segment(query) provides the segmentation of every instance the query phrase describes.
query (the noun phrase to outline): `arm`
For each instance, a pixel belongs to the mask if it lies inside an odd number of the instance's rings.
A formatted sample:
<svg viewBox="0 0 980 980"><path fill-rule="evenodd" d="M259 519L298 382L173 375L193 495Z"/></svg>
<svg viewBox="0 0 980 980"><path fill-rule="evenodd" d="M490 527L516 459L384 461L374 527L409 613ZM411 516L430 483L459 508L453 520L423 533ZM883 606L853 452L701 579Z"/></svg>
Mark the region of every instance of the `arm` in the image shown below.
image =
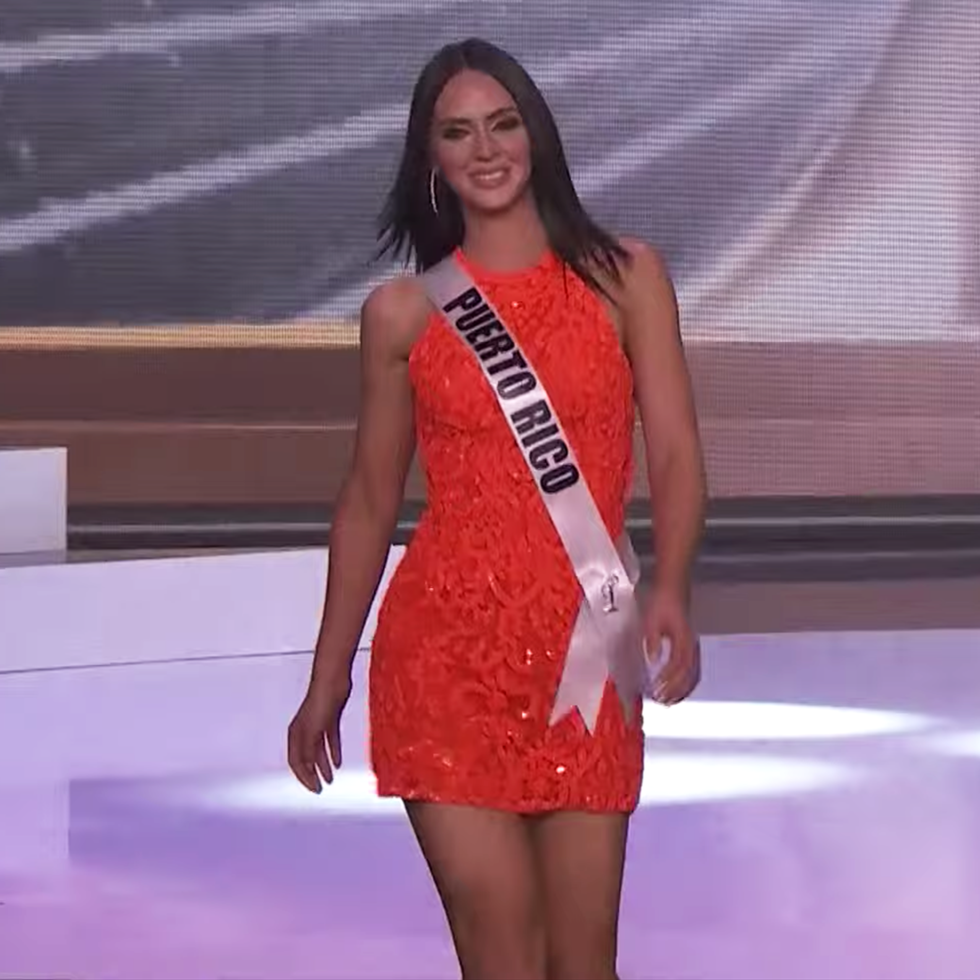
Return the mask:
<svg viewBox="0 0 980 980"><path fill-rule="evenodd" d="M339 495L329 542L329 565L323 614L315 650L311 687L348 676L370 605L383 572L414 449L413 401L408 372L408 353L429 308L411 280L397 280L374 291L363 305L361 323L361 393L354 455L351 469Z"/></svg>
<svg viewBox="0 0 980 980"><path fill-rule="evenodd" d="M655 590L677 596L686 606L689 600L691 570L701 538L706 500L706 480L691 383L683 351L676 300L672 284L661 260L651 248L641 244L624 242L632 258L624 270L621 305L625 347L632 366L647 459L656 544Z"/></svg>

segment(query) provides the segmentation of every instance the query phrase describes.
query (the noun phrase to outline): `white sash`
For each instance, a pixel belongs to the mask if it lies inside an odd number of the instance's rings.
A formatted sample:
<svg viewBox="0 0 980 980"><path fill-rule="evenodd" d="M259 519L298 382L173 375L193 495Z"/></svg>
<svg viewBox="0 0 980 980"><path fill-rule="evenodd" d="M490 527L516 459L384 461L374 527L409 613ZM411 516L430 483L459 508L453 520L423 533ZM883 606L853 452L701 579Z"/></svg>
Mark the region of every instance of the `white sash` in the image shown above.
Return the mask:
<svg viewBox="0 0 980 980"><path fill-rule="evenodd" d="M632 718L637 697L649 691L651 681L635 587L639 579L639 563L625 531L617 548L611 539L547 393L507 325L460 263L451 255L421 275L427 295L475 357L497 399L581 585L584 599L579 609L551 717L552 724L577 707L589 731L594 732L607 679L613 679L627 720Z"/></svg>

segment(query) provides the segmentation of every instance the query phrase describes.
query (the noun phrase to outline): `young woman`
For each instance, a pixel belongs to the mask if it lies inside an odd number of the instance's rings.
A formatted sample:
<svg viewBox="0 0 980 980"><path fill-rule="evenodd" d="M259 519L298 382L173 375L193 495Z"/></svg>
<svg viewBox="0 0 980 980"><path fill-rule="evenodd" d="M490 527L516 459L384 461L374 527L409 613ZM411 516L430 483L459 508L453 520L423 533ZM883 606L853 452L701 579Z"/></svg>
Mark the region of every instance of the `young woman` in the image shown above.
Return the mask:
<svg viewBox="0 0 980 980"><path fill-rule="evenodd" d="M576 709L552 714L583 592L544 499L476 357L428 299L419 277L404 277L377 288L364 303L361 326L363 384L355 454L332 527L327 594L309 690L289 730L289 763L298 780L315 793L341 763L340 716L350 694L352 658L382 572L416 441L427 478L427 509L386 593L379 617L370 666L371 755L380 794L402 798L445 908L464 978L468 980L613 979L628 819L637 804L643 764L641 705L625 703L608 680L593 725ZM418 273L452 255L501 315L541 381L612 541L620 537L631 480L634 403L640 407L656 532L656 572L642 615L648 650L668 650L654 694L665 705L685 699L699 679L699 652L688 619L690 569L701 533L705 490L701 451L671 282L653 249L638 242L614 239L588 218L574 190L555 122L540 92L516 60L484 41L470 40L441 49L420 75L414 94L401 166L384 214L384 247L414 256Z"/></svg>

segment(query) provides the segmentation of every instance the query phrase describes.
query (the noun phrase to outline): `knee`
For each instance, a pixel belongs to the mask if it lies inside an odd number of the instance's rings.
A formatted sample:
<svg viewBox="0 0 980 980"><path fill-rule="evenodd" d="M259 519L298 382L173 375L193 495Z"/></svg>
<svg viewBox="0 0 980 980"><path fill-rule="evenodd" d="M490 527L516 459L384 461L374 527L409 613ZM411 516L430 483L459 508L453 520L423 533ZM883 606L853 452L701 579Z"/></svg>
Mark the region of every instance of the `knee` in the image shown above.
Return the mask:
<svg viewBox="0 0 980 980"><path fill-rule="evenodd" d="M548 957L545 976L547 980L619 980L614 967L603 961L595 961L584 959L565 960Z"/></svg>
<svg viewBox="0 0 980 980"><path fill-rule="evenodd" d="M549 936L546 948L546 980L617 980L615 942L610 943L606 936L577 935L573 936L566 935L557 937Z"/></svg>
<svg viewBox="0 0 980 980"><path fill-rule="evenodd" d="M547 980L547 950L544 926L534 917L517 914L512 910L489 910L485 908L470 908L465 912L457 909L450 922L464 980Z"/></svg>

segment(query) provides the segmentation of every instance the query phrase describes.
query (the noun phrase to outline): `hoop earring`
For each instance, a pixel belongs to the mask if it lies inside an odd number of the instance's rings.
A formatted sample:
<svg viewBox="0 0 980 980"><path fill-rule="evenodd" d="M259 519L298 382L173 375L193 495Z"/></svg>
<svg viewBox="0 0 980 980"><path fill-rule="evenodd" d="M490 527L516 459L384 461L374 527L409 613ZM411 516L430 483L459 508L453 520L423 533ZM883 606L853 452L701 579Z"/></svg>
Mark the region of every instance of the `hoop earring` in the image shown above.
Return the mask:
<svg viewBox="0 0 980 980"><path fill-rule="evenodd" d="M437 196L437 178L436 169L430 170L429 191L429 196L431 209L437 217L439 214L439 210Z"/></svg>

